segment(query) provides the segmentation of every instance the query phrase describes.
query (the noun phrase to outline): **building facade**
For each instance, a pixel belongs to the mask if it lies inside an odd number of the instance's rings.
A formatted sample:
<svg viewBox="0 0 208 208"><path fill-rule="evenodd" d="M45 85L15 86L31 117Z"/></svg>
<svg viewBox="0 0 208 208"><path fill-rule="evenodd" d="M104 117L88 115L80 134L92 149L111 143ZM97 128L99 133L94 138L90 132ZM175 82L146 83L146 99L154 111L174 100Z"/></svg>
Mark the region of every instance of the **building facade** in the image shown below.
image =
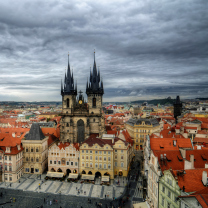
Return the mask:
<svg viewBox="0 0 208 208"><path fill-rule="evenodd" d="M25 138L22 139L22 144L24 148L24 173L41 174L45 171L44 170L48 167L48 136L44 136L44 135L38 123L33 123L31 128L28 134L25 135Z"/></svg>
<svg viewBox="0 0 208 208"><path fill-rule="evenodd" d="M160 130L160 126L159 122L155 119L139 118L141 119L129 119L128 123L127 121L125 125L125 126L128 131L130 135L134 140L134 149L137 150L143 150L144 145L146 140L146 136L156 132L159 132Z"/></svg>
<svg viewBox="0 0 208 208"><path fill-rule="evenodd" d="M68 175L70 173L78 173L79 171L79 165L78 167L79 161L79 144L77 143L73 144L67 143L69 142L63 143L60 142L60 143L52 145L48 152L48 170L51 172L62 172Z"/></svg>
<svg viewBox="0 0 208 208"><path fill-rule="evenodd" d="M95 175L95 177L108 175L112 180L114 177L114 175L122 175L126 177L128 174L129 167L133 157L133 146L129 143L113 136L114 137L110 138L106 135L102 138L90 137L81 144L80 149L80 174L91 174Z"/></svg>
<svg viewBox="0 0 208 208"><path fill-rule="evenodd" d="M23 148L20 144L15 145L1 146L0 151L0 181L9 182L16 182L23 174ZM9 143L12 144L12 143L13 142Z"/></svg>
<svg viewBox="0 0 208 208"><path fill-rule="evenodd" d="M100 71L98 71L96 66L95 57L94 58L93 72L90 72L89 84L87 80L86 91L88 101L87 103L85 102L81 90L77 98L77 87L74 83L73 72L72 74L70 70L69 59L68 64L67 74L65 76L64 84L65 85L61 84L62 106L62 110L61 129L60 131L61 135L60 139L62 142L79 143L83 142L84 140L92 134L97 134L101 136L105 131L104 120L104 116L102 112L102 99L104 92L103 83L100 79Z"/></svg>

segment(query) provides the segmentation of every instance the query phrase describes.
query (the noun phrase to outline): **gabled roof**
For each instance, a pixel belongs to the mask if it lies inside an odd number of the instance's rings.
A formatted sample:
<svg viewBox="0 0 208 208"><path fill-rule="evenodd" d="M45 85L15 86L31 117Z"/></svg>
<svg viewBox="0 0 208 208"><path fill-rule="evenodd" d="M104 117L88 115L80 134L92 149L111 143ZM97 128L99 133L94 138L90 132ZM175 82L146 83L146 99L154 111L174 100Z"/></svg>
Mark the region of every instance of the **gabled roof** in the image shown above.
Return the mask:
<svg viewBox="0 0 208 208"><path fill-rule="evenodd" d="M162 150L160 151L153 151L153 153L158 159L159 164L162 171L163 172L165 170L169 170L171 168L173 170L182 170L184 167L184 161L179 150ZM161 160L161 156L162 154L162 158ZM163 158L167 157L166 158L166 159Z"/></svg>
<svg viewBox="0 0 208 208"><path fill-rule="evenodd" d="M176 179L177 176L178 184L179 186L182 191L184 186L185 190L185 192L192 192L199 191L205 188L205 187L202 182L202 175L203 171L207 171L208 173L208 169L202 168L204 169L195 169L185 170L185 173L180 175L179 173L178 175L178 171L175 170L171 171L173 175Z"/></svg>
<svg viewBox="0 0 208 208"><path fill-rule="evenodd" d="M29 132L25 137L25 140L43 140L45 137L38 123L33 123Z"/></svg>
<svg viewBox="0 0 208 208"><path fill-rule="evenodd" d="M89 138L84 141L81 145L85 144L85 143L89 145L90 146L92 146L97 143L100 147L102 147L107 144L107 145L111 145L109 146L113 147L117 141L121 141L126 145L128 145L128 142L126 142L121 139L116 137L114 138L114 142L112 142L112 139L102 139L95 137L90 136Z"/></svg>
<svg viewBox="0 0 208 208"><path fill-rule="evenodd" d="M190 155L194 155L194 168L205 168L205 164L207 164L208 162L208 149L197 150L197 149L195 150L186 150L186 158L189 162L190 160Z"/></svg>

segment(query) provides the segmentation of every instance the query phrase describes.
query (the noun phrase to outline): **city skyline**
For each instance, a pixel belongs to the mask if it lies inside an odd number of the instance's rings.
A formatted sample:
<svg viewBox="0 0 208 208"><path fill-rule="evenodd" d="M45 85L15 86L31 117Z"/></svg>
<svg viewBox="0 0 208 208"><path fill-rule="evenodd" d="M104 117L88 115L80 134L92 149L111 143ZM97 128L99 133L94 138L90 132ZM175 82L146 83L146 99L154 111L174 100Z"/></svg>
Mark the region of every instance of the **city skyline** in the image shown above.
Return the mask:
<svg viewBox="0 0 208 208"><path fill-rule="evenodd" d="M208 16L207 12L208 2L202 0L198 1L194 0L181 2L177 1L161 0L155 2L149 1L102 1L98 3L94 1L52 1L48 3L34 0L30 2L22 1L6 1L1 3L0 14L0 41L1 45L0 56L1 72L0 97L1 101L61 101L60 89L68 59L68 51L70 55L70 64L78 89L85 92L87 79L94 60L94 49L96 53L96 63L100 70L104 86L104 102L146 100L171 96L173 99L177 94L183 99L201 97L205 97L208 92L208 77L207 70L208 60L207 56L208 50L207 38L208 30L207 24Z"/></svg>

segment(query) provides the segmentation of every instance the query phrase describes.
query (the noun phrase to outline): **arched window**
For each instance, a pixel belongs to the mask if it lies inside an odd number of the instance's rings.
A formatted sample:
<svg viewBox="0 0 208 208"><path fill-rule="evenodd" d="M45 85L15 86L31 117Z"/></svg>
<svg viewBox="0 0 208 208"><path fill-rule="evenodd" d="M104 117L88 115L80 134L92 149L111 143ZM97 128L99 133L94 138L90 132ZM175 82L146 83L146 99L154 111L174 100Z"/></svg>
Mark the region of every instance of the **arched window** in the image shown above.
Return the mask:
<svg viewBox="0 0 208 208"><path fill-rule="evenodd" d="M69 123L67 123L66 126L69 127Z"/></svg>
<svg viewBox="0 0 208 208"><path fill-rule="evenodd" d="M93 100L93 107L96 107L96 98L93 98L92 102Z"/></svg>
<svg viewBox="0 0 208 208"><path fill-rule="evenodd" d="M69 108L69 98L67 98L67 108Z"/></svg>

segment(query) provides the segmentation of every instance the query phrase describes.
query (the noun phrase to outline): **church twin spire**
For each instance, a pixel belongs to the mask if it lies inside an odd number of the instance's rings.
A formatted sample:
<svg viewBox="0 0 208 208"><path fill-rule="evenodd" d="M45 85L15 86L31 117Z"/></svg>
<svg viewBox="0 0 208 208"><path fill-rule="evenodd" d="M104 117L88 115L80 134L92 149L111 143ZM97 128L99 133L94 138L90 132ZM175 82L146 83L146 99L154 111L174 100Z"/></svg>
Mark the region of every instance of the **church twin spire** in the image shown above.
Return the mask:
<svg viewBox="0 0 208 208"><path fill-rule="evenodd" d="M89 84L87 79L86 93L87 95L90 94L99 94L103 95L104 94L103 83L104 82L100 81L100 70L97 70L95 58L95 51L94 54L94 60L93 71L92 73L90 69L90 75Z"/></svg>
<svg viewBox="0 0 208 208"><path fill-rule="evenodd" d="M103 82L104 81L100 80L100 70L97 70L95 58L95 51L94 54L94 58L93 73L90 69L90 75L89 84L87 79L86 90L86 94L97 94L104 95ZM68 64L67 73L65 73L64 85L61 80L61 95L77 95L77 82L76 85L74 84L73 71L72 74L70 70L69 57L69 53L68 56Z"/></svg>
<svg viewBox="0 0 208 208"><path fill-rule="evenodd" d="M62 80L61 83L61 95L77 95L77 82L76 85L74 83L73 72L71 73L69 61L69 53L68 55L68 64L67 73L65 73L64 86L63 85Z"/></svg>

